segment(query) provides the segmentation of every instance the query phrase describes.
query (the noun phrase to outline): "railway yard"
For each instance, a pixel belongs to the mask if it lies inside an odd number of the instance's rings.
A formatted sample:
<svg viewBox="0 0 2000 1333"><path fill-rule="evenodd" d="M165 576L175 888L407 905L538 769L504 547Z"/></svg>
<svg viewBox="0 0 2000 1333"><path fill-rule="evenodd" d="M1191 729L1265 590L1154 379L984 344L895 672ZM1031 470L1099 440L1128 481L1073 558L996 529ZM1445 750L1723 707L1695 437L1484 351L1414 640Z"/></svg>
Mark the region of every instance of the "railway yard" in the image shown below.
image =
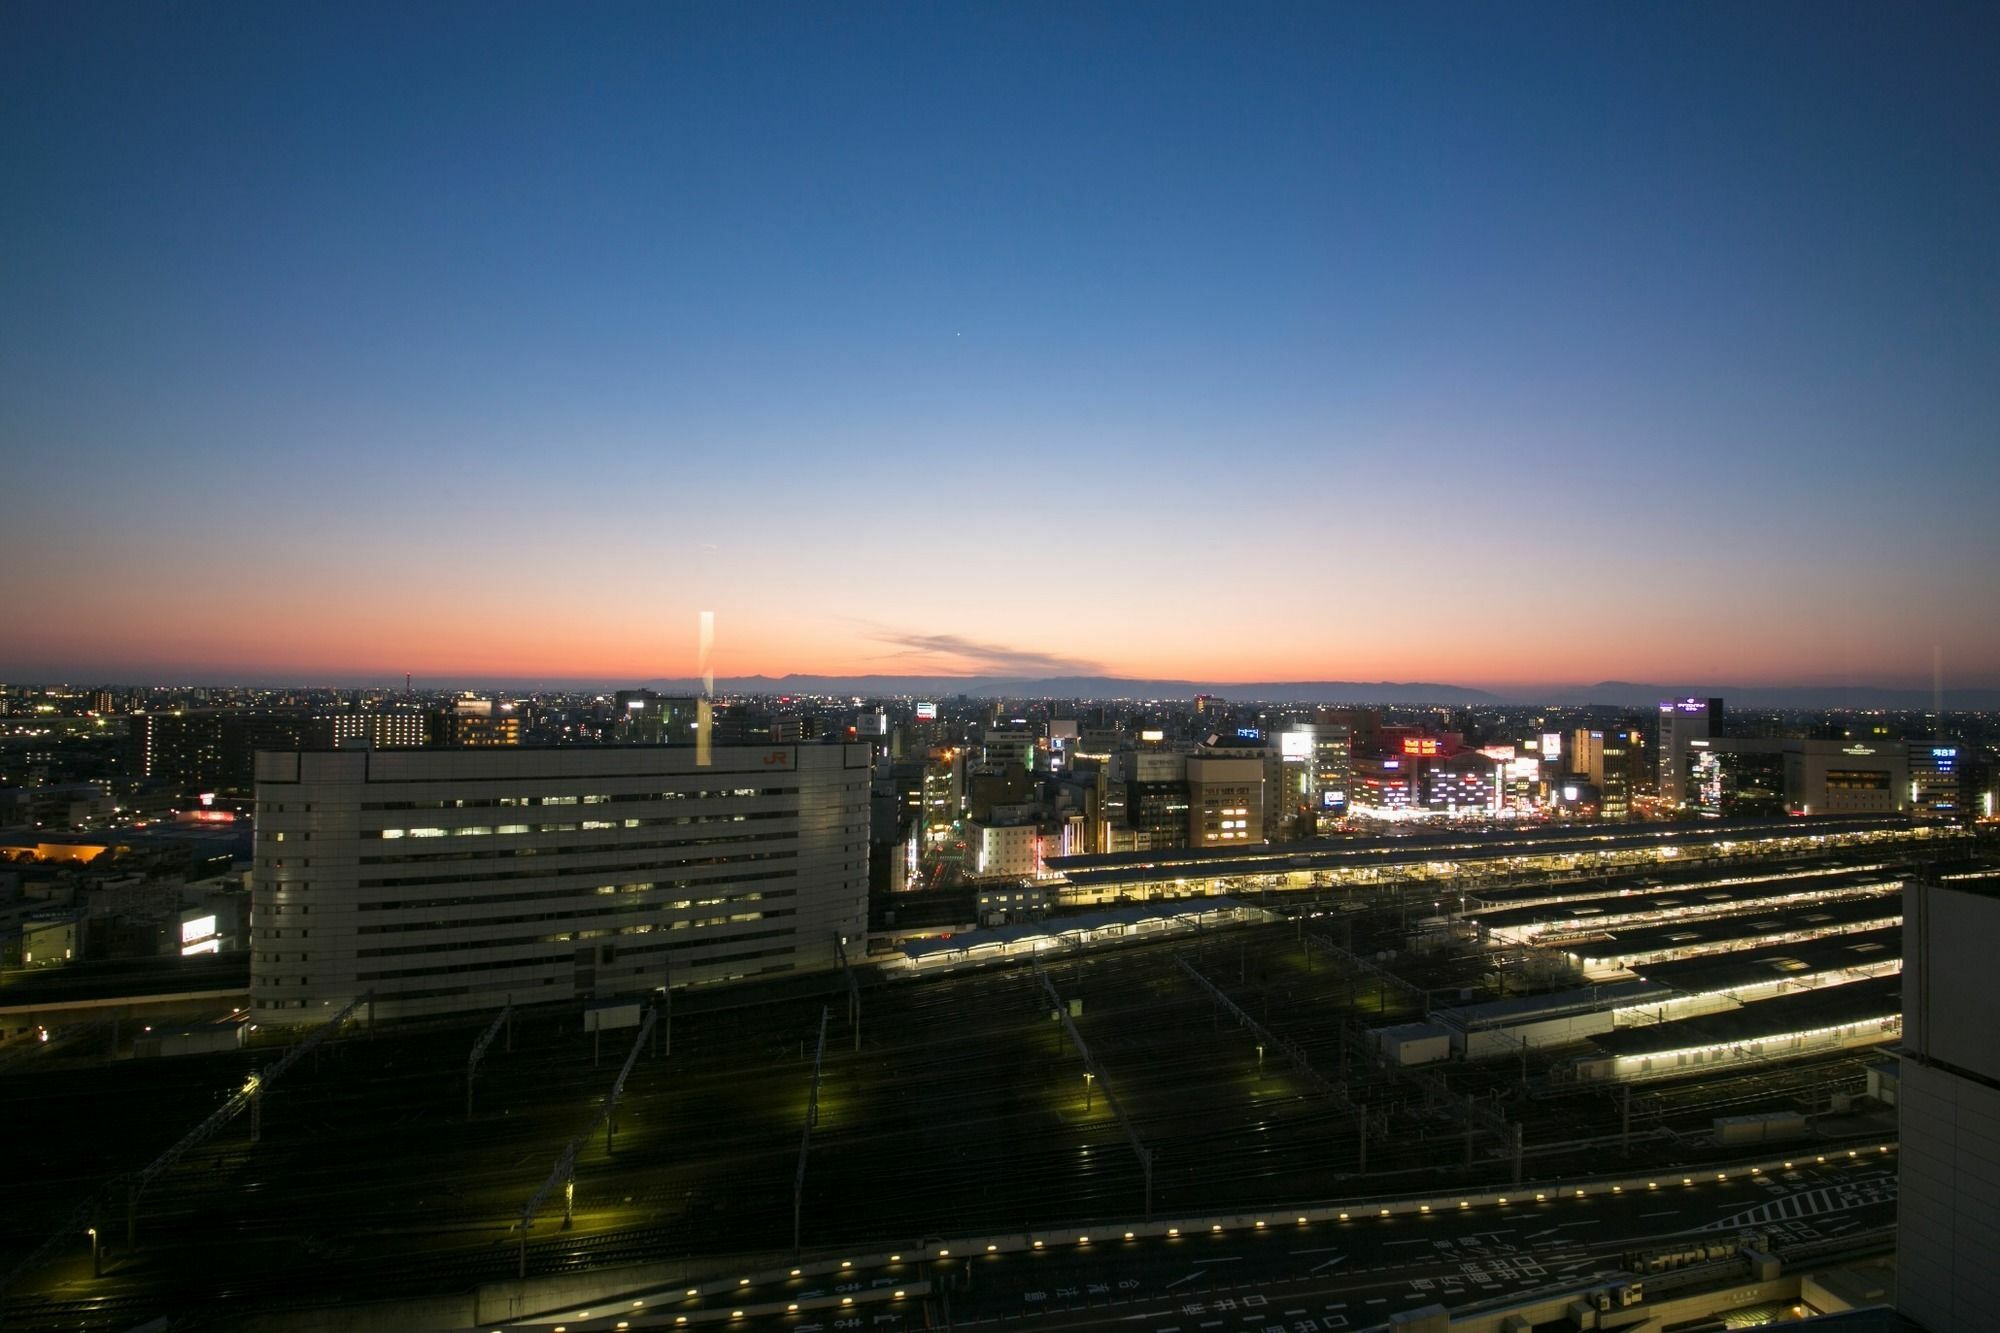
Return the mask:
<svg viewBox="0 0 2000 1333"><path fill-rule="evenodd" d="M1870 1068L1897 1034L1900 882L1938 854L1861 846L1766 863L1706 864L1482 887L1461 897L1426 888L1270 896L1274 920L919 979L892 980L878 970L674 997L670 1017L634 1045L634 1028L587 1034L575 1005L522 1010L483 1057L467 1117L467 1054L492 1017L414 1026L349 1024L286 1071L261 1099L256 1142L243 1115L150 1180L134 1207L123 1183L284 1053L275 1044L215 1055L108 1061L86 1040L0 1073L17 1151L0 1226L0 1274L13 1269L83 1200L95 1197L102 1277L82 1236L50 1251L11 1283L0 1309L8 1327L128 1327L154 1314L222 1313L433 1291L647 1260L727 1273L743 1256L802 1261L947 1237L1211 1214L1750 1160L1772 1144L1734 1139L1719 1119L1796 1116L1815 1152L1893 1138L1893 1115L1870 1098ZM576 1154L568 1225L560 1186L522 1241L521 1215L570 1141L591 1125L628 1054L635 1054L608 1136L601 1126ZM1513 1220L1491 1241L1552 1272L1524 1238L1573 1219ZM1880 1189L1853 1195L1854 1226L1878 1227L1894 1204ZM1367 1307L1340 1294L1340 1274L1307 1268L1322 1306ZM1393 1267L1396 1246L1370 1242L1350 1269ZM1592 1272L1615 1233L1561 1261ZM1748 1184L1710 1217L1732 1218L1759 1203Z"/></svg>

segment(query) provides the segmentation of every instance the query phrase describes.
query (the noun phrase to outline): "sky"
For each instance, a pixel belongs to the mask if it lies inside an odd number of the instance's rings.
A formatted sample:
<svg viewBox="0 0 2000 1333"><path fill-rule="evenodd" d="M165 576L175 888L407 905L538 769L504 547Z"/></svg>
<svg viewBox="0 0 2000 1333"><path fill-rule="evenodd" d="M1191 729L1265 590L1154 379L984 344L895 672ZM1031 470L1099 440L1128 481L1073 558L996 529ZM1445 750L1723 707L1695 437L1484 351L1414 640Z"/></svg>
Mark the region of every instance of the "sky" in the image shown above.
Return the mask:
<svg viewBox="0 0 2000 1333"><path fill-rule="evenodd" d="M0 27L0 680L642 679L695 673L698 612L713 610L718 673L1105 674L1228 681L1419 679L1493 688L1617 679L1783 684L1929 684L1934 648L1954 685L2000 685L2000 14L1990 5L706 4L96 4L11 0Z"/></svg>

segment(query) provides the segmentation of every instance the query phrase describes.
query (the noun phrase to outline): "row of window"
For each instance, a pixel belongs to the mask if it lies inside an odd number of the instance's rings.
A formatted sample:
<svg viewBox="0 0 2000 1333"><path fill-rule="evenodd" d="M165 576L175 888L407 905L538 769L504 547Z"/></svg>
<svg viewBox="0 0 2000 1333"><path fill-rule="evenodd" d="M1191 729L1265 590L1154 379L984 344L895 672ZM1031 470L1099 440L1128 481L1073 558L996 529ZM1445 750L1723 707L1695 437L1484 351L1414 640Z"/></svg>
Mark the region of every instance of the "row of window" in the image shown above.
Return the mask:
<svg viewBox="0 0 2000 1333"><path fill-rule="evenodd" d="M501 870L472 873L359 879L358 888L402 888L437 884L498 882L507 880L548 879L563 875L602 873L605 867L598 865L572 867L553 866L515 870ZM730 866L753 862L797 859L798 853L795 849L753 852L743 852L692 860L677 857L670 866L678 870L704 866ZM567 849L579 854L601 849ZM678 847L689 844L657 844L658 847ZM617 852L642 849L620 847ZM711 841L739 841L733 839Z"/></svg>
<svg viewBox="0 0 2000 1333"><path fill-rule="evenodd" d="M498 859L512 859L580 854L621 854L643 850L671 850L695 847L728 845L753 842L766 844L791 840L798 836L795 831L774 829L768 831L701 837L689 837L643 842L599 842L571 843L560 846L536 846L473 850L439 848L422 852L359 857L358 863L365 866L451 863Z"/></svg>
<svg viewBox="0 0 2000 1333"><path fill-rule="evenodd" d="M393 901L363 902L356 904L357 910L370 911L479 906L503 903L589 898L610 893L639 893L654 890L684 889L797 877L796 867L778 870L695 879L639 881L614 885L564 886L526 892ZM381 927L361 927L361 933L402 928L394 925ZM795 890L769 891L790 894Z"/></svg>
<svg viewBox="0 0 2000 1333"><path fill-rule="evenodd" d="M357 972L357 981L372 981L542 966L572 965L573 950L536 957L387 969ZM790 927L742 933L723 939L708 937L649 945L620 951L620 957L642 953L697 948L717 944L731 944L792 934Z"/></svg>
<svg viewBox="0 0 2000 1333"><path fill-rule="evenodd" d="M422 955L473 949L485 949L554 943L580 942L615 936L643 935L661 931L696 929L790 917L795 914L794 909L776 909L766 912L758 911L663 923L642 923L609 929L590 929L492 939L479 939L359 949L356 956L361 958Z"/></svg>
<svg viewBox="0 0 2000 1333"><path fill-rule="evenodd" d="M613 794L518 796L453 799L449 800L362 802L361 811L395 811L581 805L667 800L733 799L773 796L797 795L796 785L788 787L741 787L717 790L644 792Z"/></svg>
<svg viewBox="0 0 2000 1333"><path fill-rule="evenodd" d="M486 993L488 988L469 985L450 985L393 991L384 996L385 1000L406 1001L459 997ZM792 952L789 948L741 950L701 961L704 967L769 958L789 958ZM257 1008L304 1008L308 1001L260 999L255 1002ZM756 976L792 971L793 964L789 962L767 964L757 970ZM704 977L703 981L720 981L741 980L750 973L732 972L719 977ZM559 977L543 977L538 979L542 986L558 985ZM537 979L521 979L520 985L533 985Z"/></svg>
<svg viewBox="0 0 2000 1333"><path fill-rule="evenodd" d="M623 914L680 911L773 899L795 897L793 889L698 900L678 900L671 903L645 902L590 908L569 907L551 911L503 916L360 927L357 933L372 935L401 935L416 931L458 929L488 929L504 925L573 920Z"/></svg>
<svg viewBox="0 0 2000 1333"><path fill-rule="evenodd" d="M479 825L456 827L423 826L360 831L357 835L361 839L452 838L611 830L625 828L726 824L757 820L798 818L799 810L794 809L693 816L663 816L654 818L592 819L558 823ZM277 832L274 837L281 842L285 835Z"/></svg>

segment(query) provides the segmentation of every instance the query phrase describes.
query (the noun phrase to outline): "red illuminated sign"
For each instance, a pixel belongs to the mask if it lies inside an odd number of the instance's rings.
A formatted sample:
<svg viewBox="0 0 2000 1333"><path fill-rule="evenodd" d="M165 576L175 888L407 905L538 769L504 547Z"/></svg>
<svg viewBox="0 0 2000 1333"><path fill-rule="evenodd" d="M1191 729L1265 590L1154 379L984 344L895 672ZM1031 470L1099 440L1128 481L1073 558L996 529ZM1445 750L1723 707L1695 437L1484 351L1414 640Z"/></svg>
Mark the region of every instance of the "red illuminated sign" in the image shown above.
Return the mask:
<svg viewBox="0 0 2000 1333"><path fill-rule="evenodd" d="M1434 738L1409 737L1402 740L1402 752L1407 755L1426 757L1435 757L1441 754L1441 742Z"/></svg>

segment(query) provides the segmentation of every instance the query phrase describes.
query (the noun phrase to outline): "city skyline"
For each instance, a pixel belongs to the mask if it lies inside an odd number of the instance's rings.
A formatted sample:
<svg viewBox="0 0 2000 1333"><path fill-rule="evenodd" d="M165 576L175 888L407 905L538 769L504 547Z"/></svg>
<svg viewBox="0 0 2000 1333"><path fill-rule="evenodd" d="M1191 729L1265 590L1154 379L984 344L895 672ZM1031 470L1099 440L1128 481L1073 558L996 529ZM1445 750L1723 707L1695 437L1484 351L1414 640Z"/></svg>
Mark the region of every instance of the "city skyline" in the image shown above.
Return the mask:
<svg viewBox="0 0 2000 1333"><path fill-rule="evenodd" d="M523 6L399 16L307 9L185 21L178 14L14 5L0 19L0 140L17 184L0 203L11 255L0 271L0 439L11 482L0 496L1 671L18 678L473 677L557 681L695 675L694 616L717 612L717 671L1446 681L1487 689L1618 680L1927 686L1936 645L1950 686L2000 685L1994 312L2000 305L1991 10L1938 11L1918 25L1863 6L1702 7L1683 13L1081 7L803 12L599 7L585 24Z"/></svg>
<svg viewBox="0 0 2000 1333"><path fill-rule="evenodd" d="M1693 0L1665 6L1349 0L345 0L6 0L0 18L0 1039L10 1191L0 1215L0 1323L10 1329L165 1328L532 1333L1377 1333L1806 1323L2000 1333L2000 1061L1986 982L2000 916L2000 4Z"/></svg>

